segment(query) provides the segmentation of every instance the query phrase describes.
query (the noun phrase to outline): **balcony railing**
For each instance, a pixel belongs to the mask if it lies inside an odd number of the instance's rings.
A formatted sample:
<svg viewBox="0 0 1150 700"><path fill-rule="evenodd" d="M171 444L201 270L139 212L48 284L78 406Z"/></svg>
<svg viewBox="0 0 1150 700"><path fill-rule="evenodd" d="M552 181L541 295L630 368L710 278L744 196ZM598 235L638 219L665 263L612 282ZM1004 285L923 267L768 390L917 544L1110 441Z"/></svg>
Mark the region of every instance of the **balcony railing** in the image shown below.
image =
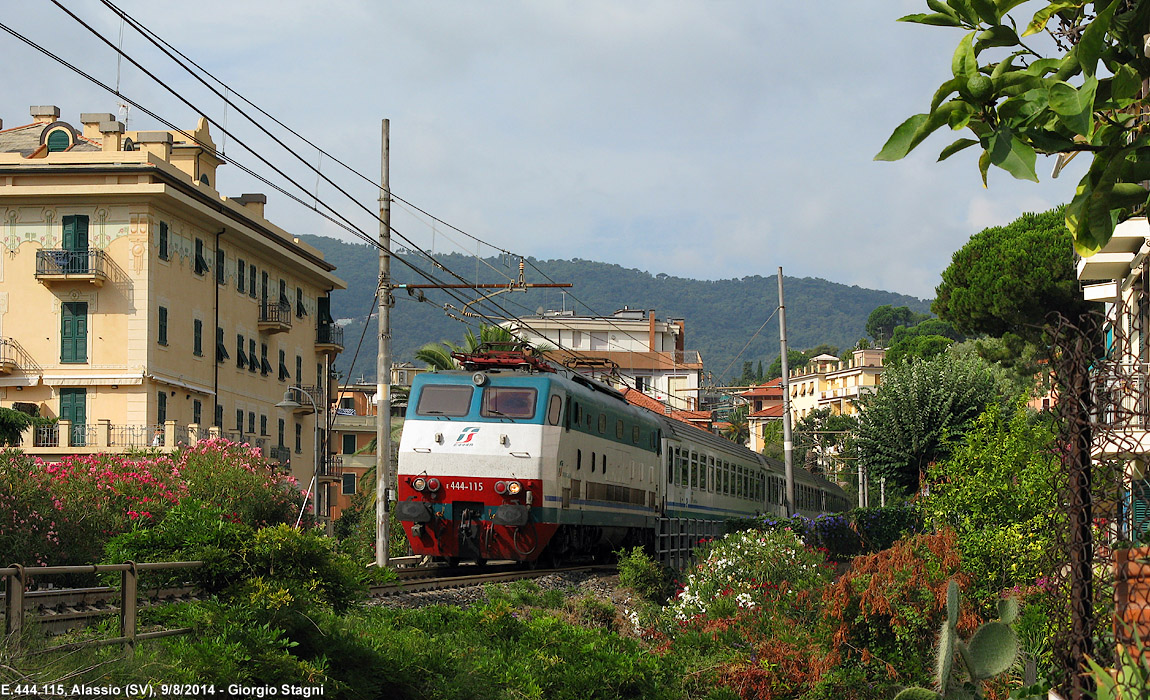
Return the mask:
<svg viewBox="0 0 1150 700"><path fill-rule="evenodd" d="M290 461L291 457L291 451L289 447L282 445L270 447L267 452L267 456L270 461L281 464L284 464Z"/></svg>
<svg viewBox="0 0 1150 700"><path fill-rule="evenodd" d="M316 344L324 346L335 346L341 349L344 347L344 327L331 323L322 323L317 326Z"/></svg>
<svg viewBox="0 0 1150 700"><path fill-rule="evenodd" d="M330 477L337 478L341 476L343 472L343 455L327 455L325 463L321 465L319 472L319 477Z"/></svg>
<svg viewBox="0 0 1150 700"><path fill-rule="evenodd" d="M268 331L272 333L290 330L293 318L291 305L284 301L266 301L261 303L258 323L260 330Z"/></svg>
<svg viewBox="0 0 1150 700"><path fill-rule="evenodd" d="M37 250L36 257L36 270L35 274L38 279L73 279L78 278L89 279L99 285L108 278L104 251L92 249L75 251L62 249Z"/></svg>
<svg viewBox="0 0 1150 700"><path fill-rule="evenodd" d="M173 420L159 425L137 424L113 424L104 418L84 424L78 424L63 420L49 425L29 427L21 438L21 444L53 450L56 454L67 454L74 448L82 448L81 452L121 452L130 450L155 449L168 452L183 446L193 446L203 440L225 438L261 449L266 456L270 451L268 444L271 438L237 433L226 433L213 426L202 424L177 425Z"/></svg>

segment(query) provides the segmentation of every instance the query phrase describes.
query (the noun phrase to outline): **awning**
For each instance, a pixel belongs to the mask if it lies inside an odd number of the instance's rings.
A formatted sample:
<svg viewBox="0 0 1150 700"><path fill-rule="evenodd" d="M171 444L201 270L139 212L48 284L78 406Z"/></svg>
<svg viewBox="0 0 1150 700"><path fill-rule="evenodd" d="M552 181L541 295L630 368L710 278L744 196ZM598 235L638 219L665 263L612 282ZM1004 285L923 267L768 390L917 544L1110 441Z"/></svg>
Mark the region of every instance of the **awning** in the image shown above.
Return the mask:
<svg viewBox="0 0 1150 700"><path fill-rule="evenodd" d="M139 374L125 375L50 375L46 374L42 377L44 385L53 386L100 386L123 385L137 385L142 384L143 377Z"/></svg>
<svg viewBox="0 0 1150 700"><path fill-rule="evenodd" d="M35 386L39 384L40 379L40 375L22 376L14 376L0 377L0 387L31 386Z"/></svg>
<svg viewBox="0 0 1150 700"><path fill-rule="evenodd" d="M156 382L165 384L197 393L210 396L214 396L215 392L210 388L182 381L177 379L160 376L152 374L145 374L146 378L150 379Z"/></svg>

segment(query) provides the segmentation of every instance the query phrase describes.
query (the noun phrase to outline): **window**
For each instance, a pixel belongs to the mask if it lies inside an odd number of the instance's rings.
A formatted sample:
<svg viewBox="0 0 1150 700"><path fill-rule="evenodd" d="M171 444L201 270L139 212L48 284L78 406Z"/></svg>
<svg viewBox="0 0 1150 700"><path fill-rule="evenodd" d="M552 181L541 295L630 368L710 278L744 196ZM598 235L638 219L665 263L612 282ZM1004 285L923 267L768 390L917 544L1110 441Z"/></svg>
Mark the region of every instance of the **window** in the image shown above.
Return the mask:
<svg viewBox="0 0 1150 700"><path fill-rule="evenodd" d="M582 454L581 449L577 449L576 462L576 467L577 471L581 470Z"/></svg>
<svg viewBox="0 0 1150 700"><path fill-rule="evenodd" d="M622 441L624 434L624 423L622 419L618 419L616 425L616 438Z"/></svg>
<svg viewBox="0 0 1150 700"><path fill-rule="evenodd" d="M168 308L161 306L158 309L158 334L157 341L160 345L164 346L168 345Z"/></svg>
<svg viewBox="0 0 1150 700"><path fill-rule="evenodd" d="M256 296L256 282L257 276L255 263L249 265L248 294L253 300Z"/></svg>
<svg viewBox="0 0 1150 700"><path fill-rule="evenodd" d="M535 417L537 391L533 388L505 387L488 387L484 392L481 415L485 417L494 417L530 420Z"/></svg>
<svg viewBox="0 0 1150 700"><path fill-rule="evenodd" d="M216 249L216 278L217 284L221 285L225 284L225 271L224 267L225 259L225 252L221 249Z"/></svg>
<svg viewBox="0 0 1150 700"><path fill-rule="evenodd" d="M349 455L355 453L357 448L357 436L353 433L345 433L342 437L342 454Z"/></svg>
<svg viewBox="0 0 1150 700"><path fill-rule="evenodd" d="M241 294L245 294L246 262L242 259L237 259L237 291Z"/></svg>
<svg viewBox="0 0 1150 700"><path fill-rule="evenodd" d="M285 279L279 279L279 303L287 306L290 311L290 303L287 294L287 287Z"/></svg>
<svg viewBox="0 0 1150 700"><path fill-rule="evenodd" d="M355 399L352 397L345 397L339 399L339 408L352 411L351 415L355 415Z"/></svg>
<svg viewBox="0 0 1150 700"><path fill-rule="evenodd" d="M562 400L560 396L555 395L551 397L548 413L548 423L551 425L559 425L561 417L562 405Z"/></svg>
<svg viewBox="0 0 1150 700"><path fill-rule="evenodd" d="M261 302L266 304L268 300L268 289L269 275L267 271L263 271L261 274L261 297L260 295Z"/></svg>
<svg viewBox="0 0 1150 700"><path fill-rule="evenodd" d="M267 358L268 348L267 343L261 343L260 370L262 376L267 376L272 373L273 369Z"/></svg>
<svg viewBox="0 0 1150 700"><path fill-rule="evenodd" d="M694 452L690 452L690 485L692 488L698 486L698 455Z"/></svg>
<svg viewBox="0 0 1150 700"><path fill-rule="evenodd" d="M300 318L306 316L306 312L303 301L303 292L302 288L298 287L296 289L296 316Z"/></svg>
<svg viewBox="0 0 1150 700"><path fill-rule="evenodd" d="M193 319L193 354L198 357L202 357L203 355L202 339L203 323L201 319Z"/></svg>
<svg viewBox="0 0 1150 700"><path fill-rule="evenodd" d="M58 128L50 131L46 140L47 150L49 153L66 151L73 146L72 137L67 128Z"/></svg>
<svg viewBox="0 0 1150 700"><path fill-rule="evenodd" d="M591 469L592 473L595 473L597 464L597 453L593 452L591 454Z"/></svg>
<svg viewBox="0 0 1150 700"><path fill-rule="evenodd" d="M632 441L634 444L638 444L640 439L640 430L639 426L634 426L632 430Z"/></svg>
<svg viewBox="0 0 1150 700"><path fill-rule="evenodd" d="M197 238L195 241L195 251L194 270L196 275L204 275L209 269L209 267L204 256L204 247L202 239Z"/></svg>
<svg viewBox="0 0 1150 700"><path fill-rule="evenodd" d="M602 461L601 470L604 475L607 470L607 455L605 452L602 456Z"/></svg>
<svg viewBox="0 0 1150 700"><path fill-rule="evenodd" d="M283 418L279 418L277 424L277 445L281 447L285 445L285 421Z"/></svg>
<svg viewBox="0 0 1150 700"><path fill-rule="evenodd" d="M237 367L241 369L245 368L248 364L246 355L244 350L245 346L244 338L242 334L237 334Z"/></svg>
<svg viewBox="0 0 1150 700"><path fill-rule="evenodd" d="M266 415L260 415L260 436L268 436L268 420Z"/></svg>
<svg viewBox="0 0 1150 700"><path fill-rule="evenodd" d="M256 415L254 411L248 413L248 433L255 434L256 419Z"/></svg>
<svg viewBox="0 0 1150 700"><path fill-rule="evenodd" d="M61 363L87 363L87 320L88 306L87 302L63 302L61 306Z"/></svg>
<svg viewBox="0 0 1150 700"><path fill-rule="evenodd" d="M158 255L161 260L169 260L170 256L169 243L169 233L168 224L161 221L159 224L159 236Z"/></svg>
<svg viewBox="0 0 1150 700"><path fill-rule="evenodd" d="M302 453L302 424L297 422L295 425L295 451L298 455Z"/></svg>
<svg viewBox="0 0 1150 700"><path fill-rule="evenodd" d="M287 368L286 363L286 353L282 348L279 352L279 373L278 377L280 381L285 381L290 377L290 373Z"/></svg>
<svg viewBox="0 0 1150 700"><path fill-rule="evenodd" d="M354 495L357 491L357 473L352 472L342 474L341 479L341 495Z"/></svg>
<svg viewBox="0 0 1150 700"><path fill-rule="evenodd" d="M607 424L607 418L605 414L600 414L598 420L598 432L601 434L606 434Z"/></svg>
<svg viewBox="0 0 1150 700"><path fill-rule="evenodd" d="M460 417L469 414L473 388L467 385L425 385L420 392L416 409L416 415L445 416Z"/></svg>
<svg viewBox="0 0 1150 700"><path fill-rule="evenodd" d="M193 416L192 423L199 425L202 419L202 402L196 398L193 402Z"/></svg>
<svg viewBox="0 0 1150 700"><path fill-rule="evenodd" d="M296 384L302 386L302 357L297 355L295 365L295 374Z"/></svg>
<svg viewBox="0 0 1150 700"><path fill-rule="evenodd" d="M157 393L157 423L162 424L166 422L167 418L167 400L168 396L166 391L162 390Z"/></svg>
<svg viewBox="0 0 1150 700"><path fill-rule="evenodd" d="M218 404L215 407L214 425L217 427L222 429L223 425L223 419L224 409L222 405Z"/></svg>
<svg viewBox="0 0 1150 700"><path fill-rule="evenodd" d="M260 367L260 363L256 353L256 342L254 338L249 339L248 368L250 372L256 372Z"/></svg>
<svg viewBox="0 0 1150 700"><path fill-rule="evenodd" d="M224 341L224 331L222 327L217 327L216 342L216 352L217 362L222 362L230 357L226 349Z"/></svg>
<svg viewBox="0 0 1150 700"><path fill-rule="evenodd" d="M244 410L237 408L236 411L236 419L235 430L236 430L242 433L243 432Z"/></svg>
<svg viewBox="0 0 1150 700"><path fill-rule="evenodd" d="M581 405L577 402L574 404L573 421L575 425L579 425L581 421L582 417L582 409Z"/></svg>

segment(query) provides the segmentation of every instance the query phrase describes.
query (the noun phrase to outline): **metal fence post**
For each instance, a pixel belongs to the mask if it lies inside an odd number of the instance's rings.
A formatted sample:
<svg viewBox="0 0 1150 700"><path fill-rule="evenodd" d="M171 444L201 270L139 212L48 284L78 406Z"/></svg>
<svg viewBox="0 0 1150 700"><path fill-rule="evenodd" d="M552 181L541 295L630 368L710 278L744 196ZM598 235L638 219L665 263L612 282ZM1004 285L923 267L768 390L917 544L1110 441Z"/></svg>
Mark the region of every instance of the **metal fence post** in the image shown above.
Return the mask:
<svg viewBox="0 0 1150 700"><path fill-rule="evenodd" d="M124 646L125 656L130 659L134 657L137 629L137 594L138 572L135 561L126 562L129 568L122 572L121 627L121 636L125 638Z"/></svg>
<svg viewBox="0 0 1150 700"><path fill-rule="evenodd" d="M5 631L13 645L18 645L22 633L23 621L23 602L25 585L24 566L14 563L11 567L16 573L6 576L7 590L6 622Z"/></svg>

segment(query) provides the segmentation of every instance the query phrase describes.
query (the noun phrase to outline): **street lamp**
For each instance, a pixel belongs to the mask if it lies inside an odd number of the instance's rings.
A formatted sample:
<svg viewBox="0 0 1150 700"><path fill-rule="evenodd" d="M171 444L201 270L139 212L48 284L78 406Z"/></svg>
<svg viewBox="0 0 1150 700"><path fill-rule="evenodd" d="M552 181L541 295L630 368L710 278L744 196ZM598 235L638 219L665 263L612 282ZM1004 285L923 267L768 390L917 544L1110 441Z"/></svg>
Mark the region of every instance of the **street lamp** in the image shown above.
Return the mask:
<svg viewBox="0 0 1150 700"><path fill-rule="evenodd" d="M314 410L313 435L314 461L313 480L310 488L312 499L314 516L317 522L319 518L318 493L320 462L320 451L318 422L320 415L318 405L312 395L297 384L288 387L284 394L283 400L275 405L277 408L293 410L302 406L299 402L293 399L292 392L297 392L308 400ZM299 518L297 520L297 527L302 516L302 510Z"/></svg>

